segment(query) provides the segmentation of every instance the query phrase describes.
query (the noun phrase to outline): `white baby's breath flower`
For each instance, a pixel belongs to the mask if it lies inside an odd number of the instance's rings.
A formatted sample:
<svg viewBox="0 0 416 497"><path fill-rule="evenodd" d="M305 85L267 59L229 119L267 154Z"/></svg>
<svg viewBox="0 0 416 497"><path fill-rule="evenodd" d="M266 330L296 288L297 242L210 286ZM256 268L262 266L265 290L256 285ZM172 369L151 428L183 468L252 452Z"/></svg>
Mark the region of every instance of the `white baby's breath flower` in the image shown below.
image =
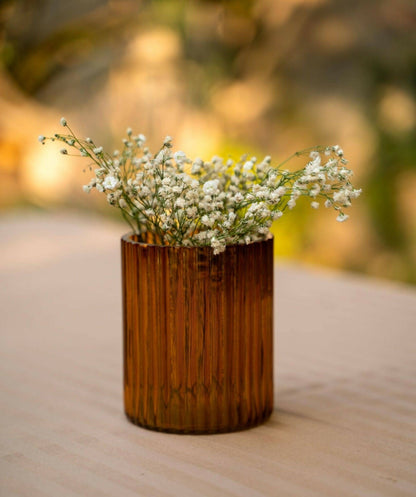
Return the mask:
<svg viewBox="0 0 416 497"><path fill-rule="evenodd" d="M93 153L96 155L102 154L103 150L103 147L101 146L93 149Z"/></svg>
<svg viewBox="0 0 416 497"><path fill-rule="evenodd" d="M181 164L185 162L187 159L187 158L186 154L182 151L178 151L174 153L174 159L177 164Z"/></svg>
<svg viewBox="0 0 416 497"><path fill-rule="evenodd" d="M60 120L61 127L62 126L64 127L67 126L67 122L65 118L63 116Z"/></svg>
<svg viewBox="0 0 416 497"><path fill-rule="evenodd" d="M191 170L191 174L197 174L200 172L203 165L203 163L202 159L197 158L193 163Z"/></svg>
<svg viewBox="0 0 416 497"><path fill-rule="evenodd" d="M320 184L316 184L310 189L309 194L312 197L317 197L315 196L319 195L321 189L319 185Z"/></svg>
<svg viewBox="0 0 416 497"><path fill-rule="evenodd" d="M118 179L111 175L107 175L104 180L102 184L105 189L114 189L117 187L119 182Z"/></svg>
<svg viewBox="0 0 416 497"><path fill-rule="evenodd" d="M128 205L125 199L124 198L120 198L119 200L119 204L120 208L125 209L129 206Z"/></svg>
<svg viewBox="0 0 416 497"><path fill-rule="evenodd" d="M283 212L279 210L276 210L271 212L271 216L272 220L276 220L283 216Z"/></svg>
<svg viewBox="0 0 416 497"><path fill-rule="evenodd" d="M353 193L351 189L347 188L334 192L333 196L334 202L338 202L342 205L347 206L351 205L350 198L351 197Z"/></svg>
<svg viewBox="0 0 416 497"><path fill-rule="evenodd" d="M195 217L196 216L198 211L196 207L194 206L193 206L186 209L186 215L191 218Z"/></svg>
<svg viewBox="0 0 416 497"><path fill-rule="evenodd" d="M311 203L311 207L315 209L318 209L320 204L318 202L314 201L312 202Z"/></svg>
<svg viewBox="0 0 416 497"><path fill-rule="evenodd" d="M91 186L87 185L85 185L82 187L84 192L86 193L90 193L91 189Z"/></svg>
<svg viewBox="0 0 416 497"><path fill-rule="evenodd" d="M185 199L181 197L179 197L175 202L175 206L180 208L184 208L186 203Z"/></svg>
<svg viewBox="0 0 416 497"><path fill-rule="evenodd" d="M270 201L273 203L275 203L279 201L281 196L276 192L278 191L272 191L270 195Z"/></svg>
<svg viewBox="0 0 416 497"><path fill-rule="evenodd" d="M214 179L206 182L203 185L203 192L207 195L215 195L220 192L219 191L218 189L219 181L218 179Z"/></svg>
<svg viewBox="0 0 416 497"><path fill-rule="evenodd" d="M224 241L216 239L218 238L213 237L211 240L211 247L213 248L214 254L215 255L216 255L225 251L226 246L224 242Z"/></svg>
<svg viewBox="0 0 416 497"><path fill-rule="evenodd" d="M45 140L46 139L44 135L39 135L38 137L38 141L43 144L44 144Z"/></svg>
<svg viewBox="0 0 416 497"><path fill-rule="evenodd" d="M337 217L336 219L338 222L342 222L346 221L349 217L349 216L341 212Z"/></svg>
<svg viewBox="0 0 416 497"><path fill-rule="evenodd" d="M202 224L209 227L212 227L215 221L216 220L212 218L207 215L203 215L205 216L202 216L201 221Z"/></svg>

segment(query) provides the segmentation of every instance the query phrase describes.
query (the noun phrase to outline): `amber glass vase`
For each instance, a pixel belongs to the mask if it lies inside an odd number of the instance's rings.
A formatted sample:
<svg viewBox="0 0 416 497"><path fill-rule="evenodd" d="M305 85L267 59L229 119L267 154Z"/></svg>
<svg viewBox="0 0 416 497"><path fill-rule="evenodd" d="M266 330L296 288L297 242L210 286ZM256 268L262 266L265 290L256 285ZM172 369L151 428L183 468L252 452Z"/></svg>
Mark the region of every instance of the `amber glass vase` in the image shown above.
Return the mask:
<svg viewBox="0 0 416 497"><path fill-rule="evenodd" d="M273 239L242 245L228 246L225 252L215 256L210 247L189 247L163 246L142 242L137 235L129 234L121 239L122 259L124 337L124 398L126 415L133 423L150 429L180 433L211 433L235 431L255 426L267 420L273 410Z"/></svg>

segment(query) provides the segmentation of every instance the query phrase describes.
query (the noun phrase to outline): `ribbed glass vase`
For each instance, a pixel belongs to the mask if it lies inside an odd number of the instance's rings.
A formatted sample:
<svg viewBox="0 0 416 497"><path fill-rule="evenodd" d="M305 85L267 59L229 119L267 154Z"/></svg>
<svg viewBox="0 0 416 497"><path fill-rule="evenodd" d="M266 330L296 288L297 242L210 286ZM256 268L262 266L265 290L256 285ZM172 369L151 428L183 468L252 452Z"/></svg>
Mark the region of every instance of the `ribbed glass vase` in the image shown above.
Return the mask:
<svg viewBox="0 0 416 497"><path fill-rule="evenodd" d="M163 246L142 242L137 235L129 234L121 239L122 259L124 337L124 398L126 415L134 423L150 429L180 433L211 433L235 431L258 425L268 419L273 409L273 239L242 245L228 246L225 252L215 256L210 247L189 247Z"/></svg>

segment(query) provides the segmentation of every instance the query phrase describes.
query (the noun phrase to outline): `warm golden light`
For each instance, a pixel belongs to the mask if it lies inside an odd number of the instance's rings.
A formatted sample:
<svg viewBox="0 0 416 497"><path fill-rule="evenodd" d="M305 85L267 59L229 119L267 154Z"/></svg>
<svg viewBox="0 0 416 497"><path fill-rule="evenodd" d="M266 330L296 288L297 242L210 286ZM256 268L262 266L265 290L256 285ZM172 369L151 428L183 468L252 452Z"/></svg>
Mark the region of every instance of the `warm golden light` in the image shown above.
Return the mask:
<svg viewBox="0 0 416 497"><path fill-rule="evenodd" d="M415 158L416 100L412 78L414 74L410 16L406 15L406 1L400 10L387 1L377 16L362 2L351 8L326 0L259 0L255 2L136 2L125 0L73 7L67 20L51 4L25 12L25 20L15 1L2 11L5 33L0 43L0 207L3 211L19 205L91 205L94 209L103 205L95 194L83 198L82 187L92 175L81 173L87 162L59 154L59 146L47 148L37 143L37 135L63 131L58 122L63 114L81 137L87 134L106 149L122 148L121 140L127 127L146 135L148 145L154 152L166 135L172 135L175 150L185 150L189 156L210 159L215 153L237 158L246 152L260 158L269 153L275 165L294 152L313 145L341 145L355 173L354 183L364 191L346 224L339 225L326 211L303 208L274 223L278 255L416 282ZM304 156L286 165L290 170L303 166ZM356 29L359 18L366 29Z"/></svg>

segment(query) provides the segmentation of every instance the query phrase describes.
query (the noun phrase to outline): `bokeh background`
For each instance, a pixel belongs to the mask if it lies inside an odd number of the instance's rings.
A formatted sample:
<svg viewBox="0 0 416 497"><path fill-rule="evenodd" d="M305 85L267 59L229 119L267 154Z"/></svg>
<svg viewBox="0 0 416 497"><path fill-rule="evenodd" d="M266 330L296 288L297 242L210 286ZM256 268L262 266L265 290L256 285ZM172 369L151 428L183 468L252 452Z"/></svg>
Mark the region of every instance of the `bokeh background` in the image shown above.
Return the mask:
<svg viewBox="0 0 416 497"><path fill-rule="evenodd" d="M301 205L275 224L276 255L304 263L340 268L415 284L416 278L416 3L411 0L297 0L217 1L49 0L3 0L0 5L0 215L17 209L96 211L107 217L118 215L98 196L85 196L80 187L89 180L81 161L58 155L56 146L40 146L36 136L60 131L59 120L63 114L81 136L88 136L108 148L117 148L127 126L145 134L155 149L166 134L174 136L175 148L186 150L190 156L234 155L248 152L259 157L270 154L277 163L298 150L317 144L341 144L355 172L354 185L363 188L363 195L348 212L352 218L346 223L336 223L334 213Z"/></svg>

